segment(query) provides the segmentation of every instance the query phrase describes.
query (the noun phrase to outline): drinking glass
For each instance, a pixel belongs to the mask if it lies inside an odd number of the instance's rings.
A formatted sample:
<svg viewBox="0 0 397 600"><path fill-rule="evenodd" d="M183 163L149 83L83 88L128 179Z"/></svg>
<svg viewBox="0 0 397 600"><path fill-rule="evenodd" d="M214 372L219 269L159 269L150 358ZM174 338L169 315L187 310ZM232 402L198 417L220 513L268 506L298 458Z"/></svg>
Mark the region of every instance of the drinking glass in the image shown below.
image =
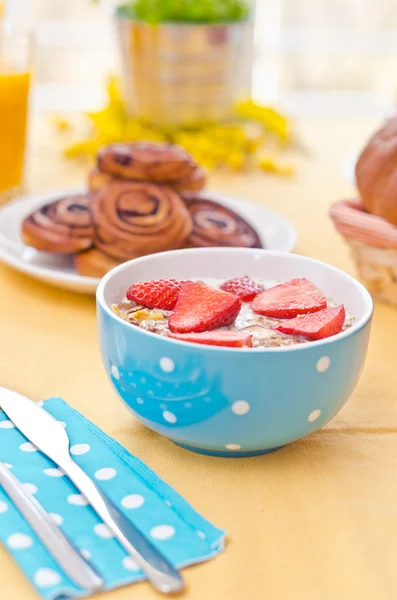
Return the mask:
<svg viewBox="0 0 397 600"><path fill-rule="evenodd" d="M26 29L20 29L7 23L0 23L0 204L21 193L23 188L26 136L31 64L32 44L31 32Z"/></svg>

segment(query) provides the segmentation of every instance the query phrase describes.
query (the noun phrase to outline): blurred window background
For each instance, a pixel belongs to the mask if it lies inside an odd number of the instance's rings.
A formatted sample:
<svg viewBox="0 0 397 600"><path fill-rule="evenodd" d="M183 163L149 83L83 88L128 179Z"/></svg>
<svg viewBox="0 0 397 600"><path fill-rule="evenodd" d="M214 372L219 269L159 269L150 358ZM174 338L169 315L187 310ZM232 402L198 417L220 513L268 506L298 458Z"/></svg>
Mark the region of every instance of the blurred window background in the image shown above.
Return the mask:
<svg viewBox="0 0 397 600"><path fill-rule="evenodd" d="M353 115L388 111L394 106L397 95L397 2L392 0L267 0L256 0L253 99L263 102L277 102L282 109L294 114L322 114L340 112ZM113 30L111 0L104 0L96 3L90 0L11 0L10 9L17 15L34 15L37 28L37 67L33 100L35 107L41 109L68 110L95 109L104 101L104 79L108 73L117 69L116 37Z"/></svg>

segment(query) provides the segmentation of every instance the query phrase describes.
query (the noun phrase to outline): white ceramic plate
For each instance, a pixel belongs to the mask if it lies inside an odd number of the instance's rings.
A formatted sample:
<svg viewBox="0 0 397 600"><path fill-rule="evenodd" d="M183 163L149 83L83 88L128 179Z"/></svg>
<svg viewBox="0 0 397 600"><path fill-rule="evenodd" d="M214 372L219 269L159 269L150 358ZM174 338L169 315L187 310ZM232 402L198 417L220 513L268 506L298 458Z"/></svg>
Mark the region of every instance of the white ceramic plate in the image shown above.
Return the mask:
<svg viewBox="0 0 397 600"><path fill-rule="evenodd" d="M81 276L75 273L71 256L61 256L37 251L25 245L21 239L20 232L23 219L35 209L62 196L84 192L80 189L59 190L48 194L21 197L5 205L0 211L0 260L13 268L30 276L58 287L72 291L93 295L100 279ZM290 253L296 245L297 235L295 228L283 217L279 214L244 200L232 198L227 195L216 193L211 193L207 196L234 210L254 226L264 243L267 249Z"/></svg>

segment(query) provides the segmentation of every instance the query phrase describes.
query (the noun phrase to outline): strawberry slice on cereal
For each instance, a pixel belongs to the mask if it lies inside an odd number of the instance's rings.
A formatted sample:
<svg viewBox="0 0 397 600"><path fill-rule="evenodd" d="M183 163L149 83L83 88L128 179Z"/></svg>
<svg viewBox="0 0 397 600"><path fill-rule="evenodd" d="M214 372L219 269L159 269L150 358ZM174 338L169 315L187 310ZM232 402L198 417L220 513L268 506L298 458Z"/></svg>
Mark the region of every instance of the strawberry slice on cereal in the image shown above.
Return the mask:
<svg viewBox="0 0 397 600"><path fill-rule="evenodd" d="M165 310L173 310L176 304L180 290L186 282L173 279L160 279L151 281L139 282L131 286L127 291L126 295L128 300L135 302L149 308L155 308Z"/></svg>
<svg viewBox="0 0 397 600"><path fill-rule="evenodd" d="M345 319L345 310L343 305L335 307L329 307L315 313L303 315L284 322L272 327L272 329L287 334L304 336L312 340L319 340L333 336L341 332Z"/></svg>
<svg viewBox="0 0 397 600"><path fill-rule="evenodd" d="M209 331L211 332L193 333L169 333L170 338L193 343L208 345L228 347L252 347L252 335L243 332L227 331Z"/></svg>
<svg viewBox="0 0 397 600"><path fill-rule="evenodd" d="M252 300L260 293L264 291L264 287L260 284L252 280L247 276L242 276L244 277L234 278L227 281L220 286L221 290L231 293L240 298L243 302L247 302Z"/></svg>
<svg viewBox="0 0 397 600"><path fill-rule="evenodd" d="M326 308L327 302L323 292L317 288L314 284L305 278L295 279L268 289L255 297L252 303L251 307L253 311L259 314L271 317L290 319L302 314L313 313Z"/></svg>
<svg viewBox="0 0 397 600"><path fill-rule="evenodd" d="M196 282L187 282L181 287L174 311L168 321L169 330L174 333L181 333L202 332L230 325L234 322L241 308L241 300L235 296L227 292L217 289L212 288L202 283Z"/></svg>

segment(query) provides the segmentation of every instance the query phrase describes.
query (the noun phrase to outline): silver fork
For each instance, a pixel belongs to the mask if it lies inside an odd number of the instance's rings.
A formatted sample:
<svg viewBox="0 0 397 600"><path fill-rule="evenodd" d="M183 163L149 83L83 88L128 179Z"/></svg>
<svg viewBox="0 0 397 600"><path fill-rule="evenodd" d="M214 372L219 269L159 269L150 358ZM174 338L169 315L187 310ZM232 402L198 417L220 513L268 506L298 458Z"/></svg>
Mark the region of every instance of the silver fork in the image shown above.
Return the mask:
<svg viewBox="0 0 397 600"><path fill-rule="evenodd" d="M30 493L26 491L20 482L0 460L0 484L19 511L29 524L68 577L80 587L92 593L100 590L103 586L103 580L89 564L59 528L53 519Z"/></svg>

